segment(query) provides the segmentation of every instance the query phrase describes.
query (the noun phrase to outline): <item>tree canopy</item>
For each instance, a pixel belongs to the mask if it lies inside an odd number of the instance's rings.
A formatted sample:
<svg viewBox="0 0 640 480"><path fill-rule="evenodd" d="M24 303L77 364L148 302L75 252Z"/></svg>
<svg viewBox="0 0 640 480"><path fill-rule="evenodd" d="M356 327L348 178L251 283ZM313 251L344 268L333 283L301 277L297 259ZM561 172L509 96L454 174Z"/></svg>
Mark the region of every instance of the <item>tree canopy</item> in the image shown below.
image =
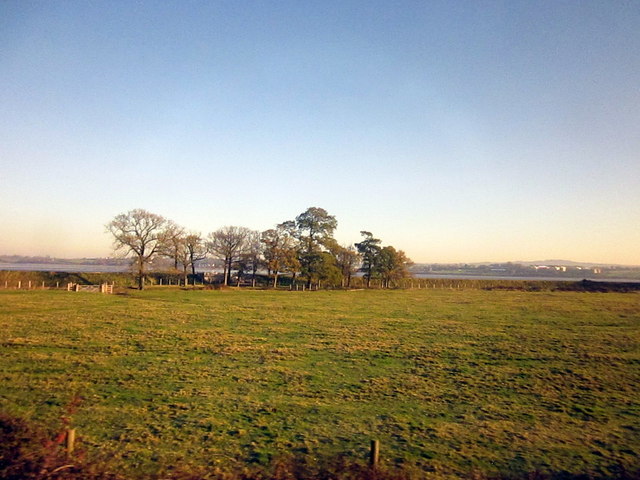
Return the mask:
<svg viewBox="0 0 640 480"><path fill-rule="evenodd" d="M333 236L338 224L336 217L319 207L310 207L293 219L282 222L273 227L260 232L239 226L226 226L211 232L204 238L200 233L188 232L176 223L161 216L142 209L137 209L118 215L105 226L113 236L115 249L132 258L140 289L144 288L145 273L156 257L162 256L171 260L173 271L177 272L180 264L186 283L189 269L192 275L196 276L196 264L212 256L223 264L223 284L229 285L233 270L238 285L247 274L251 273L251 284L255 287L258 271L265 269L274 287L278 285L278 276L286 274L290 279L289 284L293 287L299 275L305 282L307 287L323 285L350 287L352 278L360 271L369 288L373 279L379 279L380 287L392 287L395 281L408 276L411 262L403 251L391 246L382 246L382 241L366 230L360 232L363 239L354 245L340 245Z"/></svg>
<svg viewBox="0 0 640 480"><path fill-rule="evenodd" d="M119 215L106 225L107 230L114 236L114 249L121 251L126 255L133 254L138 275L138 286L141 291L144 287L144 277L146 266L162 249L166 244L166 233L164 229L167 222L165 218L142 209L135 209Z"/></svg>

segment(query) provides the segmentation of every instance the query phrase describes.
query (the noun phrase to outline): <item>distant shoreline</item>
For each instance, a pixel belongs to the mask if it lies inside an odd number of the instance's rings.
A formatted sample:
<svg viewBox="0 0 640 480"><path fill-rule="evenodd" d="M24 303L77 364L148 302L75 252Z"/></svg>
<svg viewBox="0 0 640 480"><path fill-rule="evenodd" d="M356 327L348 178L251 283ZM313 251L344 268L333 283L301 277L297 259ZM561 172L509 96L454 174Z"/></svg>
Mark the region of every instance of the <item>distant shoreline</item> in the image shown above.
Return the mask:
<svg viewBox="0 0 640 480"><path fill-rule="evenodd" d="M414 278L425 279L441 279L464 280L502 280L525 281L542 281L565 282L579 282L585 280L596 282L629 283L640 283L640 280L628 278L603 278L591 275L579 277L562 277L540 276L520 276L498 275L492 275L454 274L429 274L420 273L414 274Z"/></svg>
<svg viewBox="0 0 640 480"><path fill-rule="evenodd" d="M576 282L584 280L603 282L640 283L640 280L628 278L604 278L592 275L577 277L528 276L490 275L479 275L459 273L460 274L417 273L412 276L417 279L440 279L463 280L498 280ZM128 267L124 265L71 264L55 263L0 263L0 271L41 272L86 273L125 273L129 271ZM211 271L211 269L197 269L197 273L207 272Z"/></svg>
<svg viewBox="0 0 640 480"><path fill-rule="evenodd" d="M13 271L21 271L26 272L30 271L41 272L53 272L76 273L116 273L129 271L128 267L124 265L109 265L87 264L74 264L52 263L0 263L0 270Z"/></svg>

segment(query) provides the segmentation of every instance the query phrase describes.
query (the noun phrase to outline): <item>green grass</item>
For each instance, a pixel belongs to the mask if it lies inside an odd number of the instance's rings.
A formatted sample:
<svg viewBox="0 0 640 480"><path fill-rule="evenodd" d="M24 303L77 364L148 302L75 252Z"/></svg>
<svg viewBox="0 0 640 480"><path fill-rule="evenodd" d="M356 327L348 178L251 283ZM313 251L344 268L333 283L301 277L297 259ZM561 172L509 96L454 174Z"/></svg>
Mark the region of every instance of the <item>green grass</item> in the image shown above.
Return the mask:
<svg viewBox="0 0 640 480"><path fill-rule="evenodd" d="M232 470L248 464L267 464L276 457L291 456L313 463L341 455L360 461L366 458L370 438L381 439L381 460L388 465L413 465L434 477L467 476L474 472L486 475L521 475L532 471L609 477L640 467L640 294L443 290L299 292L241 291L187 291L156 288L121 296L51 291L0 291L0 410L46 427L52 432L62 427L61 416L69 417L89 455L107 455L127 471L142 474L168 470L177 465L184 469L212 466ZM76 410L68 412L76 397L81 398Z"/></svg>

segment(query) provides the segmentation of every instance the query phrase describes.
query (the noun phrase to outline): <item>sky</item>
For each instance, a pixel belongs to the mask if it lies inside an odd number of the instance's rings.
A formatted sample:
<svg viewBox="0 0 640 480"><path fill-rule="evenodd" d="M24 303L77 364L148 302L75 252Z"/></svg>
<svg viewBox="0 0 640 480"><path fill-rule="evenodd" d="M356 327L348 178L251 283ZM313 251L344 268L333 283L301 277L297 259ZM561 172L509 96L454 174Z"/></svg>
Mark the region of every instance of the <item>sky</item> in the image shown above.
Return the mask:
<svg viewBox="0 0 640 480"><path fill-rule="evenodd" d="M101 257L114 253L105 225L116 215L141 207L204 235L228 224L263 231L312 207L322 207L338 219L337 240L346 245L360 240L360 230L370 231L385 244L404 250L415 262L456 263L554 259L640 265L640 3L635 1L262 1L47 1L3 0L0 9L0 254Z"/></svg>

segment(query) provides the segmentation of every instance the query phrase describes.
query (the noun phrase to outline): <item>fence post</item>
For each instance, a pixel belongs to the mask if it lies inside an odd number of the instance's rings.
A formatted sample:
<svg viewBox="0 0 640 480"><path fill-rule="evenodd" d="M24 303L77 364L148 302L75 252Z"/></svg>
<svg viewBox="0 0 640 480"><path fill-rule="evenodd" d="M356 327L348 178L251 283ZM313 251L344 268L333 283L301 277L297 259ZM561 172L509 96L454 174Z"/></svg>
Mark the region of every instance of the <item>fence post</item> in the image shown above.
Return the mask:
<svg viewBox="0 0 640 480"><path fill-rule="evenodd" d="M379 461L379 457L380 443L378 440L372 440L371 442L370 455L370 466L374 468L376 467Z"/></svg>
<svg viewBox="0 0 640 480"><path fill-rule="evenodd" d="M28 289L31 289L32 285L32 282L30 281L28 281Z"/></svg>
<svg viewBox="0 0 640 480"><path fill-rule="evenodd" d="M76 430L74 429L68 429L66 433L66 451L67 455L70 455L74 450L75 444Z"/></svg>
<svg viewBox="0 0 640 480"><path fill-rule="evenodd" d="M18 281L18 287L16 288L21 289L21 281Z"/></svg>

